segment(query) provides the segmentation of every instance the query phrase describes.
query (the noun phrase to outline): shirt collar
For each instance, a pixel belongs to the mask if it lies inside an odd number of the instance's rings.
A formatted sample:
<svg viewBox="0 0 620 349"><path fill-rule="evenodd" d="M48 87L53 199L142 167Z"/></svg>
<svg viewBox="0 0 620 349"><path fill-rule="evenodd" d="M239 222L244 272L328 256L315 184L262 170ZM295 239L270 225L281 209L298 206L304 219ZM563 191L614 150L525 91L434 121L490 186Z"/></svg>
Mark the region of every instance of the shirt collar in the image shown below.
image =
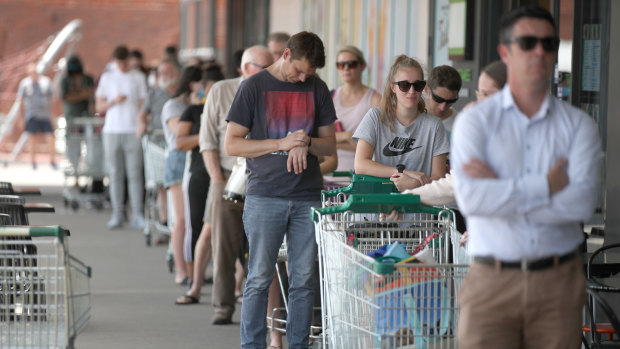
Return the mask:
<svg viewBox="0 0 620 349"><path fill-rule="evenodd" d="M506 84L501 91L502 99L502 109L507 110L513 108L517 110L522 113L519 109L510 90L509 84ZM531 121L539 120L545 118L549 113L552 107L553 99L550 94L546 93L543 101L540 108L534 115L531 119Z"/></svg>

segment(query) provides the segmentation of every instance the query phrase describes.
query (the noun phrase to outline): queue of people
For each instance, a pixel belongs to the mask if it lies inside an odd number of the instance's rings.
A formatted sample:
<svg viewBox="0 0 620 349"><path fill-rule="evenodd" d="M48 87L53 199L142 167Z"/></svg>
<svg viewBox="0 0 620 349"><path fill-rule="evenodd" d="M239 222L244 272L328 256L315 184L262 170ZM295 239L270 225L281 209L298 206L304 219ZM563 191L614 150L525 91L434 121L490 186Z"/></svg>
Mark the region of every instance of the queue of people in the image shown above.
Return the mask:
<svg viewBox="0 0 620 349"><path fill-rule="evenodd" d="M585 300L585 283L577 249L583 238L579 226L593 211L600 165L601 151L596 126L583 112L549 96L549 79L558 47L557 28L549 12L533 5L516 9L501 20L499 52L501 59L482 69L476 91L478 99L459 112L452 106L458 101L463 79L454 67L443 65L431 69L426 80L422 64L405 54L395 58L387 74L382 94L361 82L366 63L363 52L347 45L336 53L336 67L343 85L330 90L315 72L325 66L326 54L322 40L314 33L272 33L266 46L251 46L240 55L239 77L226 80L219 66L189 65L181 69L176 58L164 58L158 68L157 88L148 90L139 55L121 46L114 51L114 67L103 74L96 88L72 60L64 94L67 109L80 107L88 113L88 99L96 96L95 111L106 114L103 135L109 172L112 213L108 228L119 228L125 221L123 180L127 177L133 228L143 228L142 201L143 182L140 137L149 130L163 128L167 145L164 186L170 194L175 217L171 237L176 272L174 282L189 288L175 303L184 306L200 302L202 284L213 281L211 303L216 311L211 324L227 325L241 302L241 348L266 348L266 314L280 305L274 270L282 242L286 237L289 281L286 335L289 348L308 348L316 281L314 272L317 249L309 209L319 206L324 175L336 169L389 178L401 193L420 195L423 203L455 208L458 230L465 234L473 266L460 294L461 315L458 331L459 348L528 347L564 348L579 341L580 312ZM33 108L43 105L27 99L46 97L46 82L32 75L21 91L29 117L27 129L47 130ZM238 163L245 163L248 175L244 201L223 199L226 184ZM271 331L268 349L282 348L280 331ZM248 243L247 272L241 266L244 234ZM213 279L204 278L209 260L213 259Z"/></svg>

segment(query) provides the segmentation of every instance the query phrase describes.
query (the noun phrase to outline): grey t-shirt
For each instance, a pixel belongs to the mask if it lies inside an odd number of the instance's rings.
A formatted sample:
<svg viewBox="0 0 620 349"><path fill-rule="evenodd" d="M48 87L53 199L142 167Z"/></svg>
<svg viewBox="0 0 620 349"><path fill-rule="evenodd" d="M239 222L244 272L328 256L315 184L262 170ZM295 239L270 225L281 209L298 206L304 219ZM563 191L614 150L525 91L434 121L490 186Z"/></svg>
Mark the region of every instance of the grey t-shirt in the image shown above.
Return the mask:
<svg viewBox="0 0 620 349"><path fill-rule="evenodd" d="M176 116L180 117L188 106L187 104L177 98L170 98L164 105L161 116L164 133L165 138L168 145L167 151L169 153L176 149L176 134L170 127L167 122L170 119Z"/></svg>
<svg viewBox="0 0 620 349"><path fill-rule="evenodd" d="M29 77L24 78L20 83L18 89L18 98L23 98L24 108L24 121L27 122L31 119L46 120L51 120L50 103L53 93L50 79L45 76L39 76L38 81L34 81Z"/></svg>
<svg viewBox="0 0 620 349"><path fill-rule="evenodd" d="M237 92L226 120L231 121L249 128L249 138L259 140L284 138L290 133L303 128L311 137L317 137L319 127L335 123L336 115L330 93L325 83L316 75L310 76L303 82L293 83L280 81L271 75L267 70L263 70L244 81ZM277 152L246 160L249 174L246 194L254 195L286 198L292 200L319 200L323 184L317 157L309 153L307 159L307 169L298 175L287 171L288 154Z"/></svg>
<svg viewBox="0 0 620 349"><path fill-rule="evenodd" d="M164 104L171 98L171 95L163 89L159 88L152 88L148 93L142 108L142 110L149 114L150 114L151 118L148 129L151 130L162 129L162 124L161 115Z"/></svg>
<svg viewBox="0 0 620 349"><path fill-rule="evenodd" d="M373 161L390 166L395 166L399 164L404 164L406 169L425 173L430 177L432 166L432 158L449 152L449 142L444 128L440 119L422 112L413 123L406 127L396 120L394 124L395 132L381 121L381 112L379 107L369 109L353 136L354 140L362 139L374 147Z"/></svg>

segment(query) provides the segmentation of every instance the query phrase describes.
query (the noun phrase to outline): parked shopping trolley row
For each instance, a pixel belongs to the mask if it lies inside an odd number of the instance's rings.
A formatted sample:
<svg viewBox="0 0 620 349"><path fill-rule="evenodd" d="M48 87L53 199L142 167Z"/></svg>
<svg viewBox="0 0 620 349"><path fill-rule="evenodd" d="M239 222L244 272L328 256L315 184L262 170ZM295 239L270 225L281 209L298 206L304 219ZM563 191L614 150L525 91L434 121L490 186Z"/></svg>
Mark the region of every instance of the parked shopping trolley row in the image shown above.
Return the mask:
<svg viewBox="0 0 620 349"><path fill-rule="evenodd" d="M42 227L6 226L0 228L0 348L72 348L76 336L86 325L90 317L90 293L89 282L92 272L84 263L69 254L67 242L68 231L56 226Z"/></svg>
<svg viewBox="0 0 620 349"><path fill-rule="evenodd" d="M0 348L72 348L76 336L86 325L90 317L90 268L68 252L68 231L58 226L29 226L29 213L38 212L54 212L53 205L26 203L23 197L12 194L27 193L31 195L41 194L38 189L14 190L10 183L0 183L0 191L5 194L0 195Z"/></svg>
<svg viewBox="0 0 620 349"><path fill-rule="evenodd" d="M459 240L450 211L421 205L417 196L396 194L371 194L367 195L351 194L343 204L313 210L319 248L324 345L331 348L451 348L457 347L455 339L458 315L458 291L467 269L466 265L448 264L450 253L462 255L462 248L450 241ZM407 252L399 257L387 256L373 258L366 255L384 245L401 245ZM392 215L392 211L398 211L400 216ZM408 256L417 253L417 258ZM394 220L386 220L388 215Z"/></svg>

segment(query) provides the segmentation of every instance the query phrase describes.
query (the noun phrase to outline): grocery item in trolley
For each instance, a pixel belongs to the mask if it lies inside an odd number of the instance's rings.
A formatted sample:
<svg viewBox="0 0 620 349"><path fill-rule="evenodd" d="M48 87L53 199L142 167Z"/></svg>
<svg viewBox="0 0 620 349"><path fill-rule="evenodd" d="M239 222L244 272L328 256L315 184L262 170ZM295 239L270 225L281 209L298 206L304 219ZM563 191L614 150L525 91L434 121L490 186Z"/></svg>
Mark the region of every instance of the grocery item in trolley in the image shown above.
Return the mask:
<svg viewBox="0 0 620 349"><path fill-rule="evenodd" d="M378 194L364 195L352 194L343 205L312 210L320 256L321 296L323 303L323 319L324 345L331 348L457 348L456 337L458 313L458 287L467 270L467 266L448 264L450 232L453 228L450 211L420 205L418 196L395 194ZM378 241L388 244L401 243L410 254L416 251L416 257L402 260L398 257L390 256L375 259L366 255L371 247L381 246ZM371 213L376 217L381 217L380 213L388 214L394 210L402 214L400 220L388 222L368 219Z"/></svg>
<svg viewBox="0 0 620 349"><path fill-rule="evenodd" d="M246 167L246 159L241 157L237 157L237 163L233 166L231 174L224 189L223 195L224 199L229 200L236 202L243 202L245 198L247 180L249 175L249 172Z"/></svg>

